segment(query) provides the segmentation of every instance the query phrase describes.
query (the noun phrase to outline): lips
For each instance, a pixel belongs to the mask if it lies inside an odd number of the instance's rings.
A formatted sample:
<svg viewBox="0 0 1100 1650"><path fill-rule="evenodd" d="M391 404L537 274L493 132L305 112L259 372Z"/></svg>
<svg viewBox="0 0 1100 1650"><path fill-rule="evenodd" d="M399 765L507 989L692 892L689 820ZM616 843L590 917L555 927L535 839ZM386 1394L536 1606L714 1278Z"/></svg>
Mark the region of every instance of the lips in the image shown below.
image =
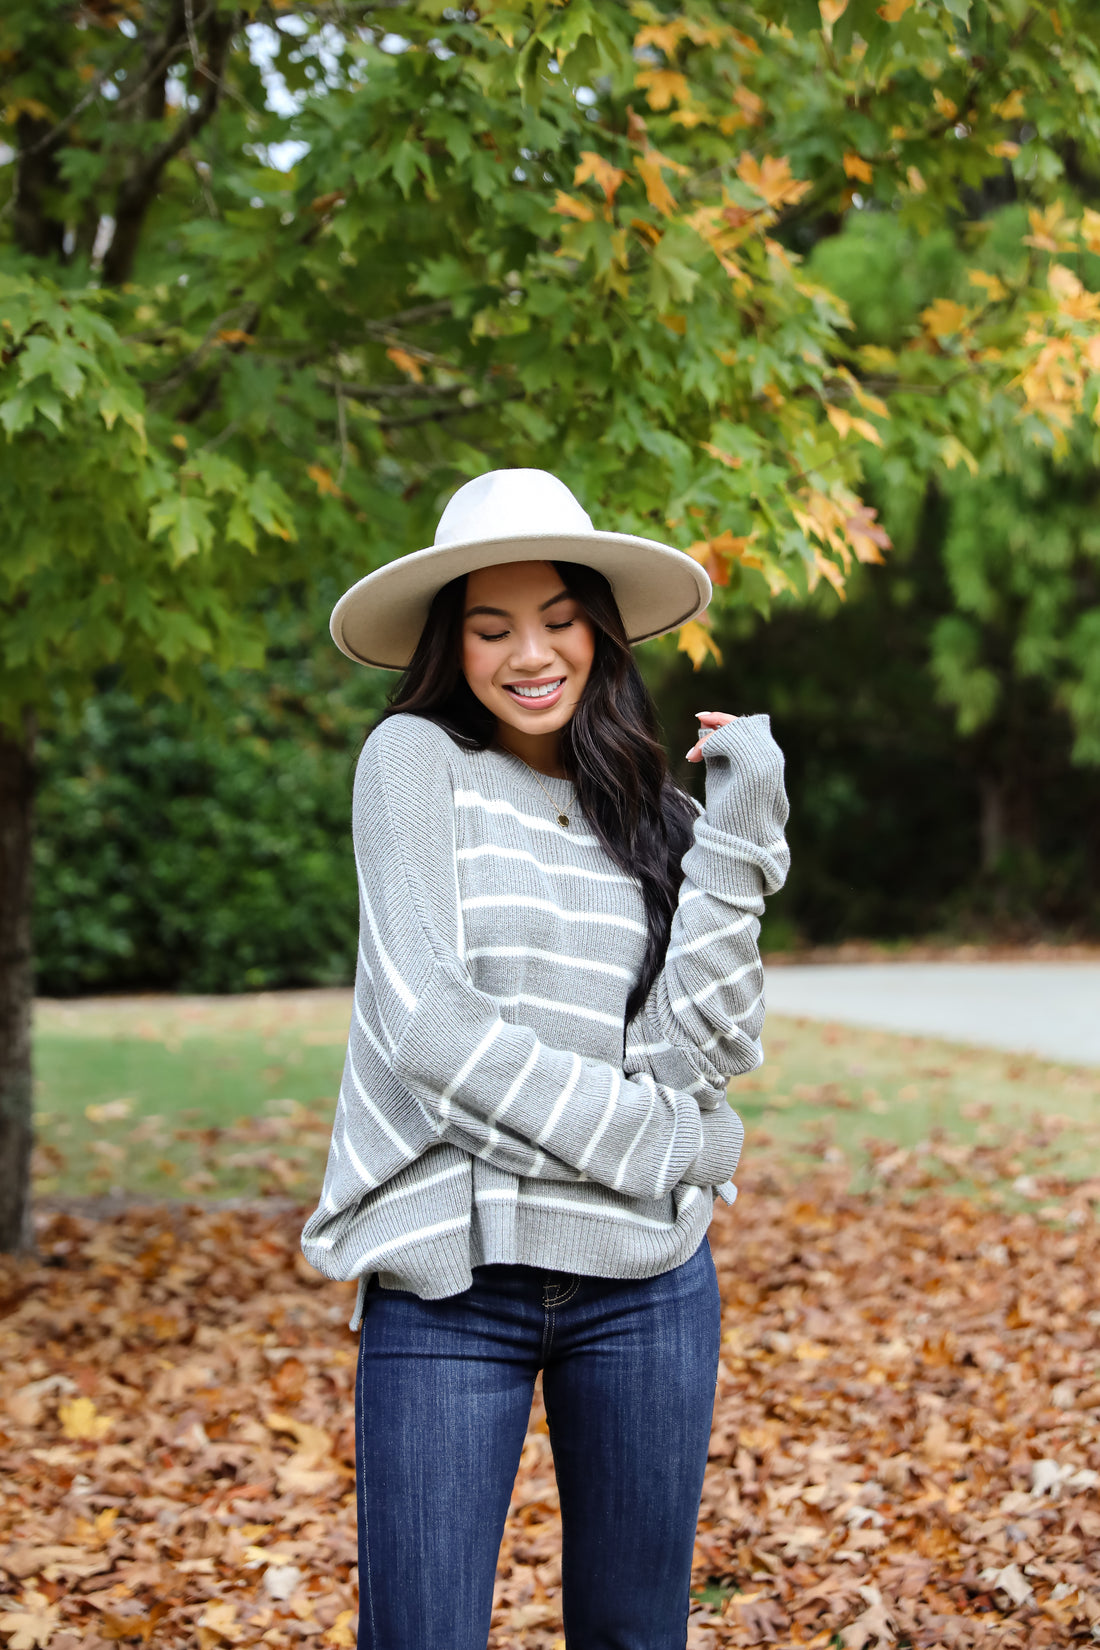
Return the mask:
<svg viewBox="0 0 1100 1650"><path fill-rule="evenodd" d="M504 689L516 702L529 706L543 706L556 703L565 685L565 678L553 678L542 682L504 684Z"/></svg>

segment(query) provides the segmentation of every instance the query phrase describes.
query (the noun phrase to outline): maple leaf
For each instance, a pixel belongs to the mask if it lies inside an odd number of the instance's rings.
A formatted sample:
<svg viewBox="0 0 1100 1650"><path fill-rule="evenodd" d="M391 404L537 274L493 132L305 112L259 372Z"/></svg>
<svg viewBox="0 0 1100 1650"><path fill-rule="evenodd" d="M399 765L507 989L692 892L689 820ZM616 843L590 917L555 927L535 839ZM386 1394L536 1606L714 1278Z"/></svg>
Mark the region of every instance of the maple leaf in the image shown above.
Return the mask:
<svg viewBox="0 0 1100 1650"><path fill-rule="evenodd" d="M662 175L662 165L667 164L656 150L652 150L645 154L636 158L635 164L642 177L649 203L666 216L674 215L677 204Z"/></svg>
<svg viewBox="0 0 1100 1650"><path fill-rule="evenodd" d="M688 33L686 20L681 17L658 24L649 24L642 28L634 38L634 51L640 51L647 46L654 46L668 57L673 55L679 42Z"/></svg>
<svg viewBox="0 0 1100 1650"><path fill-rule="evenodd" d="M848 177L868 183L873 182L873 171L871 165L856 153L849 151L843 155L843 165L845 173Z"/></svg>
<svg viewBox="0 0 1100 1650"><path fill-rule="evenodd" d="M111 1418L100 1415L91 1399L83 1396L72 1400L62 1401L58 1407L58 1415L64 1436L76 1440L98 1440L104 1437L114 1424Z"/></svg>
<svg viewBox="0 0 1100 1650"><path fill-rule="evenodd" d="M953 300L945 298L938 298L921 312L921 320L931 336L937 339L959 333L971 314L965 307Z"/></svg>
<svg viewBox="0 0 1100 1650"><path fill-rule="evenodd" d="M669 108L673 102L680 104L689 104L692 100L690 87L685 77L677 71L664 68L644 70L635 75L636 83L646 91L647 102L651 109L659 111Z"/></svg>
<svg viewBox="0 0 1100 1650"><path fill-rule="evenodd" d="M1055 202L1043 210L1031 208L1028 213L1031 234L1022 238L1023 244L1051 252L1059 252L1072 248L1071 230L1073 226L1067 219L1063 205L1059 202Z"/></svg>
<svg viewBox="0 0 1100 1650"><path fill-rule="evenodd" d="M574 172L574 185L578 186L590 178L600 187L608 204L612 204L618 189L627 174L624 170L614 167L604 157L592 151L582 151L579 163Z"/></svg>
<svg viewBox="0 0 1100 1650"><path fill-rule="evenodd" d="M973 284L982 288L988 293L990 301L998 301L1008 297L1008 292L1000 278L995 275L980 269L968 269L967 274L969 281Z"/></svg>
<svg viewBox="0 0 1100 1650"><path fill-rule="evenodd" d="M8 1650L43 1650L59 1627L59 1606L50 1603L47 1597L32 1586L28 1586L24 1592L19 1606L12 1607L11 1600L2 1601L6 1607L0 1613L0 1633L8 1636Z"/></svg>
<svg viewBox="0 0 1100 1650"><path fill-rule="evenodd" d="M746 153L740 157L736 169L740 179L772 208L795 203L810 190L810 183L794 179L791 174L789 158L766 155L758 163L752 155Z"/></svg>
<svg viewBox="0 0 1100 1650"><path fill-rule="evenodd" d="M686 652L691 660L695 670L699 670L708 656L712 656L719 665L722 661L721 652L707 628L697 620L690 620L679 628L677 635L677 649Z"/></svg>
<svg viewBox="0 0 1100 1650"><path fill-rule="evenodd" d="M388 358L402 371L406 373L409 378L418 383L423 381L423 373L420 363L413 354L399 346L391 346L386 352Z"/></svg>
<svg viewBox="0 0 1100 1650"><path fill-rule="evenodd" d="M1027 110L1022 90L1015 87L1003 100L993 106L993 113L1003 119L1008 120L1017 120L1022 118Z"/></svg>
<svg viewBox="0 0 1100 1650"><path fill-rule="evenodd" d="M877 8L877 15L889 23L897 22L914 3L914 0L885 0L885 3Z"/></svg>

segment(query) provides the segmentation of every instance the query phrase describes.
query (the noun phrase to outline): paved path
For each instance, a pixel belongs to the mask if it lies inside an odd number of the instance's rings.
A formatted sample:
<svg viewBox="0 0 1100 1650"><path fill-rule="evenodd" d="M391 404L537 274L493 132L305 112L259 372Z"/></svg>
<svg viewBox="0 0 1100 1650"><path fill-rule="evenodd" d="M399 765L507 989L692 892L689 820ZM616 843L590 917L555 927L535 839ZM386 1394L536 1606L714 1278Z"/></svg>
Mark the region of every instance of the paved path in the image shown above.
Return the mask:
<svg viewBox="0 0 1100 1650"><path fill-rule="evenodd" d="M1044 963L982 962L772 966L766 973L767 1009L778 1014L858 1025L1028 1053L1073 1064L1100 1064L1100 963Z"/></svg>

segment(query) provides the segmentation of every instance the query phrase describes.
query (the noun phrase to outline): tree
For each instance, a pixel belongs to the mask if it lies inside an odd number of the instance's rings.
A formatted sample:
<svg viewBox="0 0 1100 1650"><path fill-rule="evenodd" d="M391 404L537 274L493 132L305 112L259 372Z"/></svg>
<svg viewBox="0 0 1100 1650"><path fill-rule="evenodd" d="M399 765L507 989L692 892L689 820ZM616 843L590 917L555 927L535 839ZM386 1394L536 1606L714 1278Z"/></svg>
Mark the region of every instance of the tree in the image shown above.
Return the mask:
<svg viewBox="0 0 1100 1650"><path fill-rule="evenodd" d="M397 9L353 1L233 5L216 0L12 0L0 25L6 119L13 137L1 300L3 475L12 550L0 571L2 932L0 967L0 1247L20 1240L29 1121L27 875L34 718L91 689L98 665L116 660L136 691L199 692L203 664L259 657L258 590L307 578L319 545L330 569L360 570L426 538L450 487L488 464L527 463L558 470L602 520L681 542L711 569L724 601L756 604L882 557L887 537L859 493L865 452L881 448L912 469L978 460L1022 414L1026 433L1050 442L1095 394L1091 293L1067 264L1093 236L1092 219L1063 211L1052 130L1087 158L1095 151L1097 52L1084 3L788 0L687 6L581 0L461 9L415 0ZM843 301L805 270L802 256L857 211L890 212L922 234L945 222L962 238L1010 182L1038 214L1028 243L979 273L976 303L938 297L911 316L901 351L854 346ZM714 648L706 625L692 624L677 639L697 664Z"/></svg>

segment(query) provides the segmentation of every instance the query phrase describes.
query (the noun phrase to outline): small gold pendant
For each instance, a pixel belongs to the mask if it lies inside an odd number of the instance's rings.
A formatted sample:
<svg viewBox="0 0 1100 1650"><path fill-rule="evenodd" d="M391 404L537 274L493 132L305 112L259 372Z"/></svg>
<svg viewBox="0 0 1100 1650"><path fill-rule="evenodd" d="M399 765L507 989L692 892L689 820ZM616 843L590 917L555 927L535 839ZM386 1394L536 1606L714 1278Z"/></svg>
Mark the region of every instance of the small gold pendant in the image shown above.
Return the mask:
<svg viewBox="0 0 1100 1650"><path fill-rule="evenodd" d="M557 817L559 825L563 828L567 828L569 824L569 819L567 815L563 813L559 813Z"/></svg>

